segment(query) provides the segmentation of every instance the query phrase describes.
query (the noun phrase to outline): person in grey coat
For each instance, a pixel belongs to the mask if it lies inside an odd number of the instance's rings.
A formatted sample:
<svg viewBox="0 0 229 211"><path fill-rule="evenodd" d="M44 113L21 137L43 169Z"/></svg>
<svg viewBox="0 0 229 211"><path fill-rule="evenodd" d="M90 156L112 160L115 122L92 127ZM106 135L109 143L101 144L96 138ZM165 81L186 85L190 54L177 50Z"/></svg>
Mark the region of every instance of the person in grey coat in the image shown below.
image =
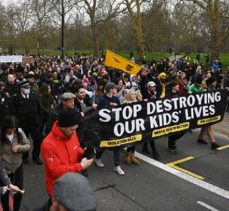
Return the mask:
<svg viewBox="0 0 229 211"><path fill-rule="evenodd" d="M21 128L18 128L18 121L16 117L14 116L8 116L3 120L2 129L0 135L0 153L3 164L8 176L11 180L13 184L18 186L21 189L23 189L23 173L22 158L22 154L28 151L30 147L30 142ZM14 194L13 198L14 202L14 209L12 210L16 211L20 209L21 200L22 198L22 194L18 192ZM9 194L7 191L7 193L1 196L2 205L4 210L9 210Z"/></svg>

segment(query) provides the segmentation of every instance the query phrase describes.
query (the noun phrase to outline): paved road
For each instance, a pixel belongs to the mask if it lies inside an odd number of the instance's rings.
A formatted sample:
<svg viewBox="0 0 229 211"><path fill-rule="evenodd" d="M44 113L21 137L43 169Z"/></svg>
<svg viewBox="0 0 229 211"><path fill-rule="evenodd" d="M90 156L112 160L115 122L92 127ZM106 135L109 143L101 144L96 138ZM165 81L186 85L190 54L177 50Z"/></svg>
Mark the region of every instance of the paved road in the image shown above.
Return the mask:
<svg viewBox="0 0 229 211"><path fill-rule="evenodd" d="M220 145L226 147L216 151L210 150L210 144L206 145L201 145L196 142L199 130L193 130L192 133L188 133L177 142L179 152L175 155L168 152L166 138L161 138L156 140L156 144L162 158L159 163L150 158L139 155L143 159L140 165L130 166L122 165L125 172L125 176L120 176L112 172L112 153L108 151L104 155L103 160L106 165L102 170L94 166L89 169L89 175L88 179L97 196L98 211L145 211L149 210L160 211L182 211L186 210L193 211L212 210L229 211L229 169L228 165L229 155L229 132L228 128L229 122L229 113L225 113L224 121L214 126L216 132L216 140ZM38 166L32 163L24 166L25 181L25 193L21 209L22 211L31 210L40 206L47 200L44 181L44 171L43 166ZM136 150L141 154L141 146L139 145ZM199 177L202 179L195 179Z"/></svg>
<svg viewBox="0 0 229 211"><path fill-rule="evenodd" d="M170 163L190 156L195 157L191 160L180 164L179 167L197 175L204 177L202 181L220 188L219 192L225 190L223 197L213 192L216 190L209 191L204 188L199 186L168 172L161 168L143 161L137 166L128 166L124 164L125 176L120 176L112 172L112 153L108 151L104 155L103 159L105 164L105 168L101 169L93 166L89 169L89 181L96 194L99 211L116 210L130 211L153 210L165 211L174 210L190 210L201 211L207 210L206 206L210 206L218 210L228 210L229 205L229 201L226 197L229 193L229 182L228 178L229 174L228 162L229 158L229 148L217 151L212 151L209 145L200 145L195 142L198 134L198 130L194 130L192 134L188 132L178 143L178 155L171 155L167 149L167 138L161 138L155 141L161 156L161 160L159 164L166 167L164 164ZM25 185L26 193L25 193L21 210L32 210L42 204L47 198L45 191L43 168L32 163L25 166ZM229 145L229 139L226 135L216 134L217 142L221 145ZM141 146L138 146L136 150L141 151Z"/></svg>
<svg viewBox="0 0 229 211"><path fill-rule="evenodd" d="M226 112L224 116L224 117L223 121L217 124L213 125L213 128L220 133L225 135L229 137L229 112Z"/></svg>

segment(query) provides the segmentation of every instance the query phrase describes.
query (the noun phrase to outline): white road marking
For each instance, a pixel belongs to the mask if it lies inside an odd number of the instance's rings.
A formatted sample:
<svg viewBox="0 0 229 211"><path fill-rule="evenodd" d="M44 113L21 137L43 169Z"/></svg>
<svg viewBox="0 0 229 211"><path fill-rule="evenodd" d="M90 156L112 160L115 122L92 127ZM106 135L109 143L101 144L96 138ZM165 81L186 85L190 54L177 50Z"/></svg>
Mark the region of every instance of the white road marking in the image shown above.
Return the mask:
<svg viewBox="0 0 229 211"><path fill-rule="evenodd" d="M197 205L198 204L208 209L208 210L215 211L219 211L219 210L201 201L197 201Z"/></svg>
<svg viewBox="0 0 229 211"><path fill-rule="evenodd" d="M142 160L165 171L172 174L189 182L203 188L207 190L223 197L227 199L229 199L229 191L223 189L219 187L206 182L193 177L177 170L162 163L148 157L137 152L135 152L136 157L137 157Z"/></svg>

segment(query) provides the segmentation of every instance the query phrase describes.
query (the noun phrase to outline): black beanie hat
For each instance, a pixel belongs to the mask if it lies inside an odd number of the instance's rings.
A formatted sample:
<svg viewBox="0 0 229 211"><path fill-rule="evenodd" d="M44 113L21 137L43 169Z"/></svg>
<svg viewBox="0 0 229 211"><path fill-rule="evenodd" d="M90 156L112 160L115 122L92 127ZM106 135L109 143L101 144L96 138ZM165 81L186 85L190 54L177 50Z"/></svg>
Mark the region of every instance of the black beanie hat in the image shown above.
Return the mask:
<svg viewBox="0 0 229 211"><path fill-rule="evenodd" d="M70 127L76 125L78 125L80 121L80 113L78 112L74 109L64 109L64 111L60 112L58 116L58 125L61 127Z"/></svg>

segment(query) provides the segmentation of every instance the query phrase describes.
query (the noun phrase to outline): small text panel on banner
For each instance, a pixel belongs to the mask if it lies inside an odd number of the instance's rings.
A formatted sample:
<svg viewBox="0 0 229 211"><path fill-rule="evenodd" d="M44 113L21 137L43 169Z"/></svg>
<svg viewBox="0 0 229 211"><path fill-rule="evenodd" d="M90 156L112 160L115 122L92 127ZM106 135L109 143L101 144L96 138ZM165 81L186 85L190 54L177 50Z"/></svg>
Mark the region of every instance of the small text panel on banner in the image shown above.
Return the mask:
<svg viewBox="0 0 229 211"><path fill-rule="evenodd" d="M142 67L138 65L133 62L130 61L125 58L118 55L108 50L106 50L106 54L105 63L106 66L115 68L121 70L130 74L137 74L142 68Z"/></svg>

